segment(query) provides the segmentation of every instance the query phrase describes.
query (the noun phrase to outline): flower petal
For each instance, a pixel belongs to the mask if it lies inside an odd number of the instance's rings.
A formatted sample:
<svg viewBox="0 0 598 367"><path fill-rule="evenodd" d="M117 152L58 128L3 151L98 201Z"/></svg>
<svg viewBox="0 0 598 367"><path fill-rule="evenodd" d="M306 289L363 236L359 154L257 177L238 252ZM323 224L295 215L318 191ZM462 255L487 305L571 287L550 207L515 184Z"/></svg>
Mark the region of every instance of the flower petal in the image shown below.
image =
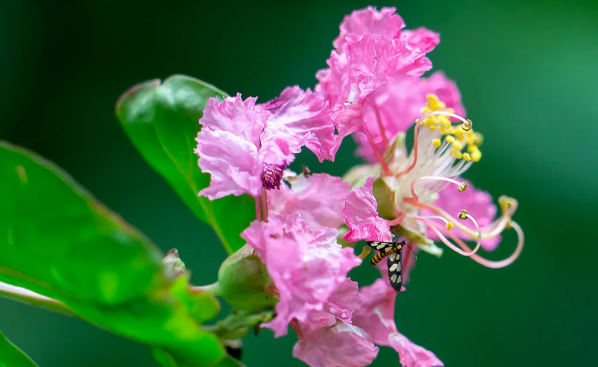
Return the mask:
<svg viewBox="0 0 598 367"><path fill-rule="evenodd" d="M213 131L208 128L203 128L198 134L196 139L198 143L196 152L199 156L198 164L202 171L212 174L210 186L201 191L198 195L208 197L211 201L231 194L237 196L246 193L255 197L259 196L262 185L261 178L262 166L257 157L258 153L256 145L234 134L221 130Z"/></svg>
<svg viewBox="0 0 598 367"><path fill-rule="evenodd" d="M401 364L405 367L423 367L444 366L440 360L431 352L411 342L404 336L398 332L394 320L394 315L396 294L390 286L387 280L379 279L371 285L362 288L358 302L358 309L354 312L353 319L353 324L363 329L376 344L384 346L389 346L396 350L399 354Z"/></svg>
<svg viewBox="0 0 598 367"><path fill-rule="evenodd" d="M470 215L474 217L478 224L482 227L492 223L497 213L497 207L495 206L489 193L476 189L469 182L464 180L464 182L468 182L468 188L462 193L456 190L454 186L450 186L446 188L439 193L439 197L434 203L434 205L444 210L455 217L462 209L466 209ZM482 240L481 246L487 251L492 251L497 247L501 240L500 236ZM464 239L470 239L472 238L456 228L450 231L458 237ZM437 240L438 238L433 230L427 230L427 236L432 239ZM430 211L422 211L422 215L435 215ZM474 228L471 223L467 223L467 227Z"/></svg>
<svg viewBox="0 0 598 367"><path fill-rule="evenodd" d="M301 360L312 367L335 367L339 366L348 367L360 367L370 365L376 357L379 350L368 338L367 334L363 330L351 325L343 324L330 328L320 328L313 330L304 330L304 339L297 342L293 350L293 356Z"/></svg>
<svg viewBox="0 0 598 367"><path fill-rule="evenodd" d="M400 34L400 30L406 26L403 20L398 14L395 14L396 8L392 7L390 8L384 7L378 12L375 7L368 6L366 9L356 10L346 16L340 26L341 33L333 43L336 49L340 49L344 43L344 37L349 34L363 35L368 34L372 34L384 36L390 39L398 38Z"/></svg>
<svg viewBox="0 0 598 367"><path fill-rule="evenodd" d="M454 82L447 79L442 72L436 72L429 78L411 77L407 76L395 79L381 86L368 95L363 109L363 123L368 130L379 151L385 153L384 138L388 143L400 132L406 132L422 114L420 110L426 105L426 95L431 93L437 95L441 101L445 103L448 108L452 108L458 115L465 116L465 110L462 104L459 90ZM358 133L353 135L358 144L357 154L372 163L379 163L369 140L364 133ZM380 126L385 131L383 136Z"/></svg>
<svg viewBox="0 0 598 367"><path fill-rule="evenodd" d="M267 121L265 130L261 138L263 149L281 152L287 165L294 159L293 155L299 152L304 145L315 153L321 162L325 159L331 159L330 152L335 140L334 134L335 130L334 124L330 118L328 111L328 103L323 95L309 90L304 91L297 86L285 88L280 96L269 102L258 107L270 113L270 117ZM279 157L274 158L266 156L265 161L271 163Z"/></svg>
<svg viewBox="0 0 598 367"><path fill-rule="evenodd" d="M213 131L219 130L228 132L237 136L259 147L259 139L264 127L269 114L255 107L256 98L247 98L244 102L241 97L241 93L233 97L226 98L223 102L219 103L217 98L209 98L200 121L203 129L207 128Z"/></svg>
<svg viewBox="0 0 598 367"><path fill-rule="evenodd" d="M399 355L401 363L403 367L441 367L445 365L431 352L422 347L415 344L408 339L403 335L399 333L394 333L389 338L391 346L396 350Z"/></svg>
<svg viewBox="0 0 598 367"><path fill-rule="evenodd" d="M306 221L302 219L299 213L288 215L271 215L268 222L254 222L242 235L249 245L253 246L259 254L279 293L279 301L276 307L277 317L265 326L274 329L276 337L286 335L288 323L295 318L302 323L306 321L311 310L322 310L331 295L346 279L348 271L362 262L354 254L352 248L343 248L336 242L338 230L330 228L310 231Z"/></svg>
<svg viewBox="0 0 598 367"><path fill-rule="evenodd" d="M325 304L322 310L315 310L310 313L308 322L307 323L310 327L323 326L333 326L337 320L350 324L354 310L357 306L357 302L360 298L359 293L358 283L353 281L348 277L331 295Z"/></svg>
<svg viewBox="0 0 598 367"><path fill-rule="evenodd" d="M378 216L376 199L373 194L373 187L374 177L369 177L363 187L354 188L352 192L346 197L345 206L342 212L345 218L345 222L350 229L342 238L350 242L355 242L360 240L373 241L392 241L392 236L387 221Z"/></svg>
<svg viewBox="0 0 598 367"><path fill-rule="evenodd" d="M300 175L293 179L290 189L287 185L282 185L281 190L272 191L268 196L269 209L271 213L278 214L290 214L294 212L299 212L304 220L308 223L311 228L319 228L324 227L339 228L344 221L342 210L344 206L344 201L350 190L350 185L342 181L340 177L336 177L325 174L314 174L308 177L304 175Z"/></svg>

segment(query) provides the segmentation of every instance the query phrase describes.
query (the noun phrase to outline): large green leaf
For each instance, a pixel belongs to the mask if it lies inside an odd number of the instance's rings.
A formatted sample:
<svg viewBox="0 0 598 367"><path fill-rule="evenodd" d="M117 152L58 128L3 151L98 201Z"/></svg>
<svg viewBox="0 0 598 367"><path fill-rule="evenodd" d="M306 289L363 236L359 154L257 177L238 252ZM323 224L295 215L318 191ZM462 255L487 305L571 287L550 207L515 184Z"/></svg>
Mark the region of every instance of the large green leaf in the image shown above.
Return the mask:
<svg viewBox="0 0 598 367"><path fill-rule="evenodd" d="M198 121L209 97L226 97L225 93L202 81L185 76L176 75L167 79L161 84L158 79L136 85L123 94L116 105L116 114L129 137L148 163L162 175L198 218L206 222L214 229L227 251L231 253L243 246L244 242L239 235L255 217L255 206L253 197L243 195L238 197L230 196L213 201L198 196L198 192L210 184L210 174L202 173L197 164L197 157L194 152L196 136L201 127Z"/></svg>
<svg viewBox="0 0 598 367"><path fill-rule="evenodd" d="M201 323L216 316L220 310L217 301L205 292L191 292L185 277L174 278L171 272L165 272L162 263L163 255L149 239L95 199L55 165L32 153L0 141L0 281L25 288L40 294L63 302L77 315L99 326L133 339L162 348L191 366L201 366L215 363L225 355L224 349L215 335L199 327Z"/></svg>
<svg viewBox="0 0 598 367"><path fill-rule="evenodd" d="M153 348L152 351L152 355L155 361L159 364L164 367L189 367L181 362L177 360L177 359L161 349ZM234 358L227 354L222 360L212 367L246 367L242 362Z"/></svg>
<svg viewBox="0 0 598 367"><path fill-rule="evenodd" d="M14 345L0 332L0 367L37 367L37 364L34 362L25 354L18 348Z"/></svg>

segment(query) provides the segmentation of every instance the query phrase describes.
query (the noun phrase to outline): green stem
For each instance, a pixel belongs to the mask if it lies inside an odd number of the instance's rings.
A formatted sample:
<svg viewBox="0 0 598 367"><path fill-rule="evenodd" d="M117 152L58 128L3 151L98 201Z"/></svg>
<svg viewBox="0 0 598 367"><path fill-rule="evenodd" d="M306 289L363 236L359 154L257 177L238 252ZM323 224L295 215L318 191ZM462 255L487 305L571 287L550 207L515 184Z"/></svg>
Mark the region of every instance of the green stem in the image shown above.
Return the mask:
<svg viewBox="0 0 598 367"><path fill-rule="evenodd" d="M192 292L193 291L201 291L206 292L212 295L213 296L222 296L222 292L221 290L218 282L216 282L216 283L204 286L201 286L191 287Z"/></svg>
<svg viewBox="0 0 598 367"><path fill-rule="evenodd" d="M63 314L74 315L74 313L63 303L47 297L38 294L23 288L14 286L0 282L0 296L1 296L22 302L31 305L46 308Z"/></svg>

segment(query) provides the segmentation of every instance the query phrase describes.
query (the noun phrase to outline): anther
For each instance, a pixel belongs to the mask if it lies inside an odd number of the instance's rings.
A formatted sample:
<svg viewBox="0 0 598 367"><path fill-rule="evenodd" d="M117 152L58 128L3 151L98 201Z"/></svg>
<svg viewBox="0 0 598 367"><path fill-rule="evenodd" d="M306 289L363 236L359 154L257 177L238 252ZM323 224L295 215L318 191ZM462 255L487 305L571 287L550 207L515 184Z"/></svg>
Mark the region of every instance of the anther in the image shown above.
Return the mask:
<svg viewBox="0 0 598 367"><path fill-rule="evenodd" d="M468 187L468 186L467 182L463 182L459 184L458 187L459 192L464 192Z"/></svg>
<svg viewBox="0 0 598 367"><path fill-rule="evenodd" d="M472 121L469 119L468 119L462 124L462 128L464 131L468 131L471 130L472 126Z"/></svg>
<svg viewBox="0 0 598 367"><path fill-rule="evenodd" d="M441 140L437 138L432 140L432 143L435 148L439 148L441 144Z"/></svg>
<svg viewBox="0 0 598 367"><path fill-rule="evenodd" d="M447 230L451 231L449 230L453 229L454 226L452 222L447 222L446 225Z"/></svg>
<svg viewBox="0 0 598 367"><path fill-rule="evenodd" d="M464 209L460 211L458 215L459 219L464 220L468 219L467 218L468 213L466 209Z"/></svg>

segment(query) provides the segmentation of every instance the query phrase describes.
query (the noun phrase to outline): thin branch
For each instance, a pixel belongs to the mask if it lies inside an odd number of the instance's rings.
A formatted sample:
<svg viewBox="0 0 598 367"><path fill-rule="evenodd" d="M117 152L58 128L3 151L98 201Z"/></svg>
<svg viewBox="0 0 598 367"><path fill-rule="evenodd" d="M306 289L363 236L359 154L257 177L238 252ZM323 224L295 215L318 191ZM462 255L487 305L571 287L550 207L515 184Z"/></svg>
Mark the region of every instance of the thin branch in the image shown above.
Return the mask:
<svg viewBox="0 0 598 367"><path fill-rule="evenodd" d="M63 314L74 315L73 311L69 309L66 305L58 301L33 292L23 288L0 282L0 296L22 302L31 305L46 308Z"/></svg>

